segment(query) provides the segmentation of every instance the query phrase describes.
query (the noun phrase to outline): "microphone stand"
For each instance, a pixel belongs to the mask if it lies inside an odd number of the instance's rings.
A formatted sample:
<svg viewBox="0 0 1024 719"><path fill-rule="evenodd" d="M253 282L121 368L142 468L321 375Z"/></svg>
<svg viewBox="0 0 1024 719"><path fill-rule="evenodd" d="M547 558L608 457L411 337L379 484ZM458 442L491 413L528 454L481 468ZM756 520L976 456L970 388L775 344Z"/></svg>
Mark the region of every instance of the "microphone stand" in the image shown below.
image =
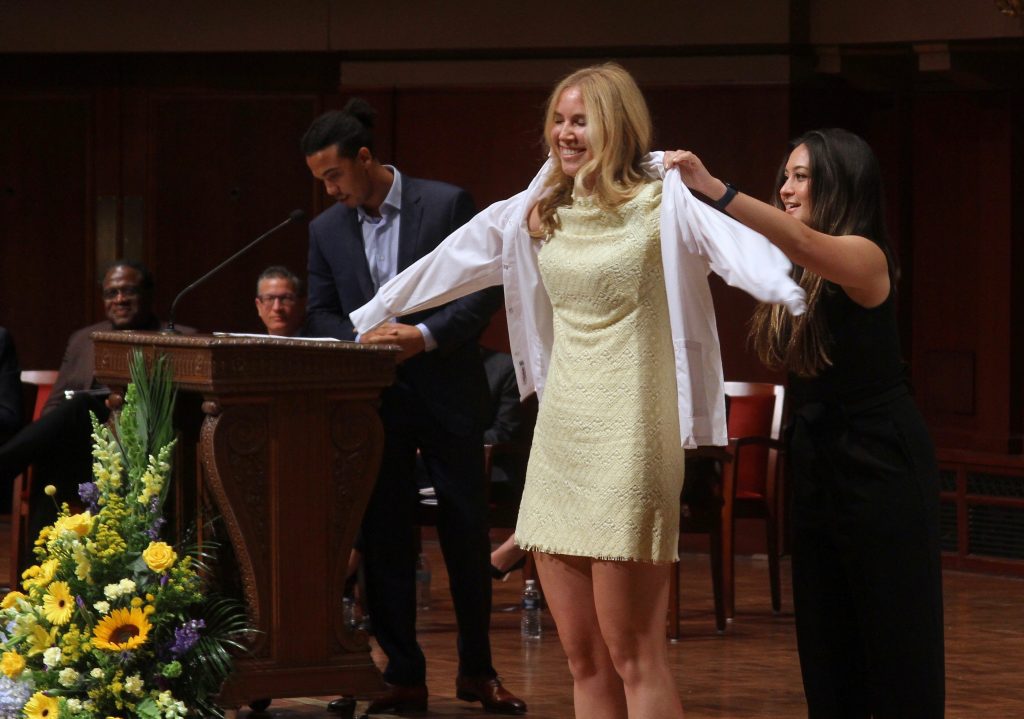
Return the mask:
<svg viewBox="0 0 1024 719"><path fill-rule="evenodd" d="M306 213L300 209L293 210L287 219L258 237L253 241L223 261L211 270L184 288L175 298L172 303L166 328L160 331L164 334L181 334L174 326L175 309L178 303L183 296L262 241L287 225L305 219Z"/></svg>

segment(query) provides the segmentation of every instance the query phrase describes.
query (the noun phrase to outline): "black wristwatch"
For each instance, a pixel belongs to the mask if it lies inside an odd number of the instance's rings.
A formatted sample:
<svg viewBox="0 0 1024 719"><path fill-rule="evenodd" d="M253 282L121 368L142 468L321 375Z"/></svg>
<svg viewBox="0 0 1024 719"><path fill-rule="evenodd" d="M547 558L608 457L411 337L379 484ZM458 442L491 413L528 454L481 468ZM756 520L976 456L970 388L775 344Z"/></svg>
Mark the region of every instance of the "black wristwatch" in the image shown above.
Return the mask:
<svg viewBox="0 0 1024 719"><path fill-rule="evenodd" d="M722 197L712 202L712 206L716 209L723 212L729 204L734 198L738 192L736 188L729 182L725 182L726 191Z"/></svg>

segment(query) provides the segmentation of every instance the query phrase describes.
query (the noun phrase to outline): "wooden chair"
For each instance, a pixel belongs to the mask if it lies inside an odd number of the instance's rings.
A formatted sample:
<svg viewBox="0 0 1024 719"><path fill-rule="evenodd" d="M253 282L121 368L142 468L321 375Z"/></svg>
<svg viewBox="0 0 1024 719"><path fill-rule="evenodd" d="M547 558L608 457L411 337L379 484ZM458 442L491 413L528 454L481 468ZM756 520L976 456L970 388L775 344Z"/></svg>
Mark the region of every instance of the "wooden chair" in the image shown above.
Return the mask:
<svg viewBox="0 0 1024 719"><path fill-rule="evenodd" d="M686 451L686 479L680 501L680 550L684 534L705 533L709 535L709 556L714 600L716 628L720 634L726 630L726 598L723 569L724 533L723 521L722 466L729 457L727 449L708 446ZM667 632L670 639L677 640L681 639L680 620L680 564L676 563L670 585L669 610Z"/></svg>
<svg viewBox="0 0 1024 719"><path fill-rule="evenodd" d="M9 587L13 589L19 586L23 559L28 553L28 536L29 502L32 478L32 468L28 467L23 473L16 476L13 483L11 506L11 526ZM26 370L21 372L21 379L25 400L23 405L27 413L31 407L31 414L25 420L32 421L38 419L49 397L57 376L57 371L41 370Z"/></svg>
<svg viewBox="0 0 1024 719"><path fill-rule="evenodd" d="M735 522L736 518L759 518L765 520L766 540L772 609L776 612L781 610L779 555L780 519L782 515L781 458L782 445L780 439L784 410L785 390L782 385L762 383L725 382L725 392L729 399L728 429L730 438L728 450L731 457L723 463L722 551L724 563L722 568L727 617L733 617L735 610L734 556Z"/></svg>

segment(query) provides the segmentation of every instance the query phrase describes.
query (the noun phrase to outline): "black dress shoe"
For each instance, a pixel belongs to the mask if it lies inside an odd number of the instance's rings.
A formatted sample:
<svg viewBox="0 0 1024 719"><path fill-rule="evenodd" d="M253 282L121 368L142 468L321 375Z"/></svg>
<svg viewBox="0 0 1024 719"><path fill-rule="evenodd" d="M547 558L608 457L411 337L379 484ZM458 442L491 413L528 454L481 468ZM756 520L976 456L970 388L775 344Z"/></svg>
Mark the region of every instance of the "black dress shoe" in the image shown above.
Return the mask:
<svg viewBox="0 0 1024 719"><path fill-rule="evenodd" d="M505 689L498 677L468 677L459 675L456 681L456 695L458 699L471 702L480 700L485 711L497 714L519 715L527 713L527 704Z"/></svg>
<svg viewBox="0 0 1024 719"><path fill-rule="evenodd" d="M503 581L514 571L521 570L525 566L526 560L528 555L525 555L512 564L508 569L503 571L493 564L490 565L491 574L493 579Z"/></svg>
<svg viewBox="0 0 1024 719"><path fill-rule="evenodd" d="M428 690L425 684L407 686L387 684L385 693L371 702L366 711L366 715L381 714L405 714L426 712L428 703Z"/></svg>
<svg viewBox="0 0 1024 719"><path fill-rule="evenodd" d="M342 696L328 703L327 711L338 714L344 719L353 719L356 707L356 701L354 697Z"/></svg>

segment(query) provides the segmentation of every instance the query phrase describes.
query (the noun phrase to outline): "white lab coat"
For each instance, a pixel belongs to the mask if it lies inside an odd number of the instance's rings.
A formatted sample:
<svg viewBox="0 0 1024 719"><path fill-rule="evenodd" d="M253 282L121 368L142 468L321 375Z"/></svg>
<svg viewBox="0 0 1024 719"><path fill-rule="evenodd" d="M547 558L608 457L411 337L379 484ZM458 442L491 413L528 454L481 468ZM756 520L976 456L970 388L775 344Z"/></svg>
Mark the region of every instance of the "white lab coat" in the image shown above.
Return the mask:
<svg viewBox="0 0 1024 719"><path fill-rule="evenodd" d="M743 289L760 301L783 304L795 315L805 311L805 293L789 276L791 265L787 258L764 237L694 198L675 170L665 173L661 151L647 155L643 165L651 177L664 177L661 211L661 248L676 369L676 389L682 447L728 444L721 359L714 310L707 275L712 269L730 285ZM486 208L432 251L382 286L370 302L351 313L350 318L359 332L366 332L394 317L437 306L485 287L503 284L511 348L522 397L536 391L541 402L553 343L552 307L540 276L537 259L541 243L528 235L528 213L540 196L542 181L554 162L550 157L526 190Z"/></svg>

